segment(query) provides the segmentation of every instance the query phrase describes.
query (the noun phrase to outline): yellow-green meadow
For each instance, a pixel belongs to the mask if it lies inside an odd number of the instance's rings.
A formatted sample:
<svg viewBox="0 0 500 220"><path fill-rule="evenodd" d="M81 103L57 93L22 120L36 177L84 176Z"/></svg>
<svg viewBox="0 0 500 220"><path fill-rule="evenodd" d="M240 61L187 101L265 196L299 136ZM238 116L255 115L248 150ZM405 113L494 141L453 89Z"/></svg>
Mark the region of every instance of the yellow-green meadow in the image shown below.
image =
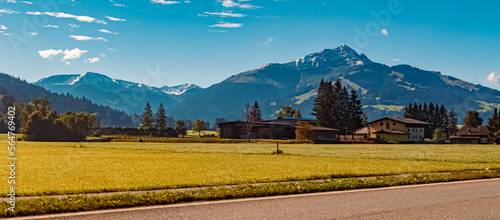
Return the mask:
<svg viewBox="0 0 500 220"><path fill-rule="evenodd" d="M22 141L17 143L16 150L18 158L17 165L16 193L23 196L30 195L45 195L134 190L160 189L195 186L205 186L247 183L340 177L363 176L425 172L451 171L500 168L500 147L495 145L309 145L280 145L280 149L284 151L284 155L271 155L276 149L276 144L257 144L253 143L231 144L213 144L113 142L84 142L80 148L78 143L56 142L30 142ZM0 178L6 179L9 172L6 168L0 171ZM0 184L4 194L8 189L8 184L6 180ZM7 159L6 146L4 151L0 151L0 157ZM0 144L7 146L5 136L1 136Z"/></svg>

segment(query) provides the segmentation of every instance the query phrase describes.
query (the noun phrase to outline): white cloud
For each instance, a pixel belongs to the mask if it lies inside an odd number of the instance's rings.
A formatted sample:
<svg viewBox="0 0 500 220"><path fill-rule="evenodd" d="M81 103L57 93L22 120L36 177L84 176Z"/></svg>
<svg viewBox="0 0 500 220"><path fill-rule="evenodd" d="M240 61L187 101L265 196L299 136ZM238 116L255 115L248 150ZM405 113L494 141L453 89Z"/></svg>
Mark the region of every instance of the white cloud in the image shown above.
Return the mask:
<svg viewBox="0 0 500 220"><path fill-rule="evenodd" d="M81 50L78 48L77 48L70 50L68 49L64 50L64 51L60 49L58 50L50 49L46 50L42 50L38 51L40 57L47 59L53 59L55 56L64 55L61 60L61 61L65 61L72 59L76 59L80 57L83 54L89 52L86 50ZM67 62L66 63L66 65L69 65L71 63Z"/></svg>
<svg viewBox="0 0 500 220"><path fill-rule="evenodd" d="M57 50L50 49L46 50L42 50L38 51L39 55L43 58L48 59L53 59L53 57L59 55L60 53L61 55L63 51L61 50Z"/></svg>
<svg viewBox="0 0 500 220"><path fill-rule="evenodd" d="M0 9L0 13L9 14L19 14L19 12L13 11L15 10L7 9Z"/></svg>
<svg viewBox="0 0 500 220"><path fill-rule="evenodd" d="M103 41L107 41L107 39L100 37L95 37L95 38L93 37L77 35L71 35L68 37L76 40L79 41L85 41L92 40L99 41L99 40Z"/></svg>
<svg viewBox="0 0 500 220"><path fill-rule="evenodd" d="M229 28L239 28L243 26L243 24L239 23L226 23L228 22L224 23L216 24L210 26L210 27L214 27Z"/></svg>
<svg viewBox="0 0 500 220"><path fill-rule="evenodd" d="M242 14L241 14L225 12L204 12L204 14L209 15L213 15L223 17L241 17L239 18L246 16Z"/></svg>
<svg viewBox="0 0 500 220"><path fill-rule="evenodd" d="M7 2L16 3L17 3L16 0L7 0Z"/></svg>
<svg viewBox="0 0 500 220"><path fill-rule="evenodd" d="M232 0L222 0L222 5L225 7L235 7L239 8L248 9L263 8L259 6L255 6L250 4L243 4L237 3Z"/></svg>
<svg viewBox="0 0 500 220"><path fill-rule="evenodd" d="M72 28L78 28L81 26L74 24L70 24L68 25Z"/></svg>
<svg viewBox="0 0 500 220"><path fill-rule="evenodd" d="M30 32L29 34L33 36L39 35L37 34L39 33L34 32Z"/></svg>
<svg viewBox="0 0 500 220"><path fill-rule="evenodd" d="M76 59L80 57L83 54L89 52L86 50L81 50L78 48L76 48L71 50L67 49L64 51L63 52L64 55L61 61L65 61L71 59Z"/></svg>
<svg viewBox="0 0 500 220"><path fill-rule="evenodd" d="M400 60L401 59L395 58L391 61L399 62Z"/></svg>
<svg viewBox="0 0 500 220"><path fill-rule="evenodd" d="M381 32L382 35L388 36L388 31L386 29L382 29Z"/></svg>
<svg viewBox="0 0 500 220"><path fill-rule="evenodd" d="M89 58L84 61L84 62L95 63L99 61L101 59L98 57L92 57L94 58Z"/></svg>
<svg viewBox="0 0 500 220"><path fill-rule="evenodd" d="M499 76L495 74L497 73L494 72L490 73L486 78L485 76L485 80L492 82L499 83L500 81L500 76Z"/></svg>
<svg viewBox="0 0 500 220"><path fill-rule="evenodd" d="M101 30L97 30L100 32L110 34L118 34L120 33L114 32L112 32L108 30L104 29L99 29Z"/></svg>
<svg viewBox="0 0 500 220"><path fill-rule="evenodd" d="M184 1L184 3L191 3L191 1Z"/></svg>
<svg viewBox="0 0 500 220"><path fill-rule="evenodd" d="M34 3L27 1L20 1L23 3L32 5Z"/></svg>
<svg viewBox="0 0 500 220"><path fill-rule="evenodd" d="M69 14L61 12L40 12L36 11L36 12L29 11L25 14L36 15L46 14L46 15L58 18L69 18L77 20L77 21L91 23L107 24L107 22L88 16L84 16L78 15Z"/></svg>
<svg viewBox="0 0 500 220"><path fill-rule="evenodd" d="M71 65L71 63L69 62L65 62L66 67L67 66Z"/></svg>
<svg viewBox="0 0 500 220"><path fill-rule="evenodd" d="M116 51L116 49L112 48L108 48L109 51Z"/></svg>
<svg viewBox="0 0 500 220"><path fill-rule="evenodd" d="M53 28L57 28L60 26L54 25L45 25L44 27L50 28L48 27Z"/></svg>
<svg viewBox="0 0 500 220"><path fill-rule="evenodd" d="M100 56L101 57L103 58L107 56L103 53L101 53Z"/></svg>
<svg viewBox="0 0 500 220"><path fill-rule="evenodd" d="M176 4L180 4L179 3L178 1L173 1L157 0L151 0L152 3L156 3L164 5Z"/></svg>
<svg viewBox="0 0 500 220"><path fill-rule="evenodd" d="M109 16L107 16L105 17L111 21L127 21L125 19L117 18Z"/></svg>
<svg viewBox="0 0 500 220"><path fill-rule="evenodd" d="M42 15L42 13L37 11L27 11L26 14L33 15Z"/></svg>
<svg viewBox="0 0 500 220"><path fill-rule="evenodd" d="M0 25L0 30L7 30L8 28L6 26L2 25Z"/></svg>

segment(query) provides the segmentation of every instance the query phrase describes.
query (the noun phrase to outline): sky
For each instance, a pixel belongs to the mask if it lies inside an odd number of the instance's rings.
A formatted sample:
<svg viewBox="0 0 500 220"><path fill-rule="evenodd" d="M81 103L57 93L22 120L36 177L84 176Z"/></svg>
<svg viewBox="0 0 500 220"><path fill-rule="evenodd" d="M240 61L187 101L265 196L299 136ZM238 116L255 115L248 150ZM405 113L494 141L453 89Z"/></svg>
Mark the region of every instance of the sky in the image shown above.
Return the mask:
<svg viewBox="0 0 500 220"><path fill-rule="evenodd" d="M284 63L327 48L335 48L345 43L374 61L389 65L408 64L422 69L436 71L471 82L500 90L500 18L498 14L499 1L467 2L463 1L397 0L332 1L320 0L191 0L187 1L145 0L0 0L0 71L34 82L47 76L59 74L82 74L86 72L96 72L115 78L157 86L191 83L206 87L239 73L260 67L268 63Z"/></svg>

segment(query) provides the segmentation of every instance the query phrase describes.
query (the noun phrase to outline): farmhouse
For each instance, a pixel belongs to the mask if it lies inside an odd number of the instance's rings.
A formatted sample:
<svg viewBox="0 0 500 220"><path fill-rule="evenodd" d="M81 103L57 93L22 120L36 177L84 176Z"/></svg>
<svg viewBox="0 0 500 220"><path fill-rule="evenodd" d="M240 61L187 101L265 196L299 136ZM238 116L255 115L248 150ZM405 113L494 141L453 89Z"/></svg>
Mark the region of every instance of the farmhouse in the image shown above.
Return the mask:
<svg viewBox="0 0 500 220"><path fill-rule="evenodd" d="M489 136L487 134L488 130L488 126L481 126L477 127L462 127L460 130L457 134L457 136L453 136L449 138L452 144L484 144L488 143L487 137Z"/></svg>
<svg viewBox="0 0 500 220"><path fill-rule="evenodd" d="M386 117L386 118L379 119L369 123L370 125L370 138L374 138L386 141L395 141L399 142L418 141L424 141L424 136L425 128L428 124L428 123L408 118L398 118L400 117L390 118Z"/></svg>
<svg viewBox="0 0 500 220"><path fill-rule="evenodd" d="M339 141L339 130L328 128L318 126L316 120L312 119L296 118L279 118L279 119L254 122L250 134L250 138L255 139L296 139L295 135L296 125L298 121L305 121L313 125L312 130L311 139L316 142ZM235 121L233 122L229 122L219 123L220 133L221 138L236 139L244 139L248 138L245 121Z"/></svg>

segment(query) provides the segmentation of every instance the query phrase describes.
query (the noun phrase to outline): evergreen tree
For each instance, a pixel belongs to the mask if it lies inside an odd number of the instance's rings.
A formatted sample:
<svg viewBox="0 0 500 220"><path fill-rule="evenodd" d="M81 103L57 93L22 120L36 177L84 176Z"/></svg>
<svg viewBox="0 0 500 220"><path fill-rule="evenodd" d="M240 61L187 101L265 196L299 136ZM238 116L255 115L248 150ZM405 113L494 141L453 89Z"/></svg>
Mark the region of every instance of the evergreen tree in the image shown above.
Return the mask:
<svg viewBox="0 0 500 220"><path fill-rule="evenodd" d="M425 102L422 109L422 121L427 122L431 121L430 120L429 114L429 110L426 102Z"/></svg>
<svg viewBox="0 0 500 220"><path fill-rule="evenodd" d="M416 118L416 120L425 121L425 116L423 112L424 112L424 109L421 103L418 105L417 112L415 120Z"/></svg>
<svg viewBox="0 0 500 220"><path fill-rule="evenodd" d="M161 135L165 131L167 127L166 122L165 110L161 102L160 105L156 114L157 115L156 120L156 127L155 127L160 133Z"/></svg>
<svg viewBox="0 0 500 220"><path fill-rule="evenodd" d="M343 135L345 136L347 133L350 125L349 125L351 117L352 112L349 112L349 93L346 87L347 86L342 86L342 89L340 90L337 108L338 108L338 113L339 115L337 123L338 123L338 127Z"/></svg>
<svg viewBox="0 0 500 220"><path fill-rule="evenodd" d="M404 113L403 117L406 118L415 118L416 116L414 114L414 108L412 104L410 102L409 105L404 108Z"/></svg>
<svg viewBox="0 0 500 220"><path fill-rule="evenodd" d="M363 128L363 116L364 114L362 110L362 105L355 90L351 90L351 93L349 97L347 108L348 116L346 122L347 120L347 133L352 135L352 139L354 140L354 135L356 131L362 128Z"/></svg>
<svg viewBox="0 0 500 220"><path fill-rule="evenodd" d="M488 139L489 141L497 144L500 143L500 116L498 113L498 109L496 108L495 107L493 117L488 119Z"/></svg>
<svg viewBox="0 0 500 220"><path fill-rule="evenodd" d="M450 137L448 132L450 129L450 118L449 118L447 109L443 106L445 105L441 105L439 109L440 126L439 124L438 128L439 128L444 132L447 138Z"/></svg>
<svg viewBox="0 0 500 220"><path fill-rule="evenodd" d="M141 124L141 129L148 130L152 128L153 116L153 115L150 104L148 101L144 110L143 117Z"/></svg>
<svg viewBox="0 0 500 220"><path fill-rule="evenodd" d="M252 106L250 114L251 114L251 117L253 121L261 121L263 120L261 111L259 106L256 100L253 106Z"/></svg>
<svg viewBox="0 0 500 220"><path fill-rule="evenodd" d="M332 102L333 98L332 96L333 92L332 87L332 83L328 81L324 81L324 79L322 79L319 86L317 95L314 101L313 111L312 115L316 116L317 122L321 126L325 127L334 128L331 122L332 116Z"/></svg>
<svg viewBox="0 0 500 220"><path fill-rule="evenodd" d="M449 122L448 126L447 135L449 137L455 135L458 131L458 126L457 128L458 122L457 115L452 109L449 113L448 118L449 116Z"/></svg>

